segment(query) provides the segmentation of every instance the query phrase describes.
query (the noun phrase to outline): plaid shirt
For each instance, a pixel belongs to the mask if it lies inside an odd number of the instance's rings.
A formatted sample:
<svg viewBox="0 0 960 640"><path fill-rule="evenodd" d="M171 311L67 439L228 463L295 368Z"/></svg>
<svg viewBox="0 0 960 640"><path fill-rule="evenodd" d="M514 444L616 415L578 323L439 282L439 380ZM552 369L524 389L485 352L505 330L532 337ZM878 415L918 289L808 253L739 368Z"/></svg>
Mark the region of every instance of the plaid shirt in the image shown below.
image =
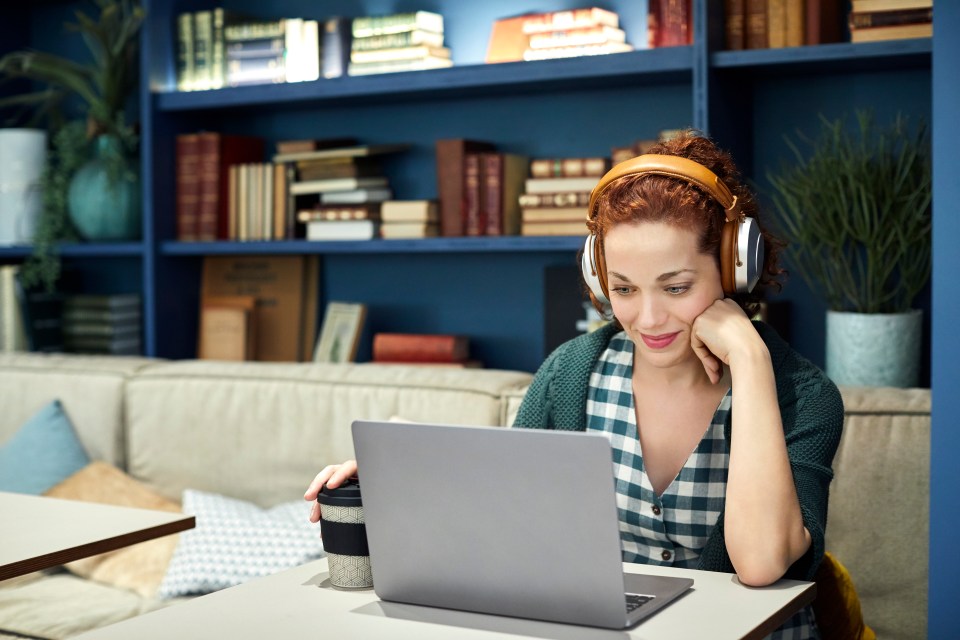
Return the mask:
<svg viewBox="0 0 960 640"><path fill-rule="evenodd" d="M633 344L623 331L612 337L591 375L586 408L588 430L606 432L612 443L623 561L695 569L701 551L724 506L729 454L723 430L732 403L729 389L721 401L705 434L676 477L660 496L656 495L645 472L637 429L632 388ZM768 638L776 640L806 640L819 638L809 606L794 616Z"/></svg>

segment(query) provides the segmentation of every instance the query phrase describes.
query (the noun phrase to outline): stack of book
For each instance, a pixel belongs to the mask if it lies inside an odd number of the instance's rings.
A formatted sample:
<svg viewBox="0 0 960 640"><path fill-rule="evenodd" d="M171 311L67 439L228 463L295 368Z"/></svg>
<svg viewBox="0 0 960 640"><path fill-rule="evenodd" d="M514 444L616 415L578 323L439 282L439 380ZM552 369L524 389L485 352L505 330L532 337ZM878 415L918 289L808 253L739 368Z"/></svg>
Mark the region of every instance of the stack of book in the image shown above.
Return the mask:
<svg viewBox="0 0 960 640"><path fill-rule="evenodd" d="M587 210L591 192L604 174L609 170L610 162L607 157L577 157L573 158L537 158L530 163L530 177L525 182L525 193L518 198L522 214L521 234L525 236L566 235L587 235Z"/></svg>
<svg viewBox="0 0 960 640"><path fill-rule="evenodd" d="M483 367L480 362L469 357L469 338L461 335L434 334L377 333L373 337L372 354L372 362L386 364L427 365L453 367L472 368Z"/></svg>
<svg viewBox="0 0 960 640"><path fill-rule="evenodd" d="M693 29L692 24L692 11L691 0L649 0L648 5L648 38L650 48L691 45Z"/></svg>
<svg viewBox="0 0 960 640"><path fill-rule="evenodd" d="M221 8L180 13L177 18L177 88L181 91L216 89L221 87L309 81L343 75L349 50L349 19L335 17L320 21L300 18L258 19Z"/></svg>
<svg viewBox="0 0 960 640"><path fill-rule="evenodd" d="M382 203L380 212L381 224L381 236L385 239L419 238L439 236L438 211L437 202L432 200L390 200Z"/></svg>
<svg viewBox="0 0 960 640"><path fill-rule="evenodd" d="M527 14L498 20L494 22L487 50L485 61L491 63L525 60L529 61L597 55L632 51L634 47L626 42L626 34L619 26L619 17L616 13L596 7Z"/></svg>
<svg viewBox="0 0 960 640"><path fill-rule="evenodd" d="M933 0L853 0L848 22L852 42L869 42L900 39L932 37Z"/></svg>
<svg viewBox="0 0 960 640"><path fill-rule="evenodd" d="M64 348L67 352L121 355L139 355L141 351L141 296L137 294L114 294L112 295L73 295L65 297L63 304L63 314L62 325Z"/></svg>
<svg viewBox="0 0 960 640"><path fill-rule="evenodd" d="M442 15L425 10L381 16L370 16L355 18L352 23L352 37L350 59L348 75L365 75L438 68L452 66L449 49L443 46L444 32Z"/></svg>
<svg viewBox="0 0 960 640"><path fill-rule="evenodd" d="M377 157L384 154L398 152L409 148L409 144L383 144L379 145L360 145L276 154L273 159L277 166L282 167L286 182L283 188L288 195L290 209L296 211L296 220L304 225L304 236L309 240L368 240L379 236L380 204L394 197L387 177L382 174Z"/></svg>
<svg viewBox="0 0 960 640"><path fill-rule="evenodd" d="M835 0L725 0L725 33L726 49L734 50L791 47L822 44L841 41L843 32L842 15L842 3Z"/></svg>

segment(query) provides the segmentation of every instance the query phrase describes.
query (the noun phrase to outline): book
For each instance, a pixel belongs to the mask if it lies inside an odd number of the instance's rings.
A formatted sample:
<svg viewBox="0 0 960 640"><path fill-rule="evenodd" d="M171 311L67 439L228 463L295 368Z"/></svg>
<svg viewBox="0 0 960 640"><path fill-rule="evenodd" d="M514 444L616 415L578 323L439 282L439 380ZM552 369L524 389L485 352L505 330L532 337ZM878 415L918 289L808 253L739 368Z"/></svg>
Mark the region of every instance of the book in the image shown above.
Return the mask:
<svg viewBox="0 0 960 640"><path fill-rule="evenodd" d="M201 306L198 354L199 359L231 361L240 361L253 360L256 354L256 341L255 320L256 298L252 296L223 296L204 299Z"/></svg>
<svg viewBox="0 0 960 640"><path fill-rule="evenodd" d="M350 62L347 73L352 76L371 75L383 73L388 73L425 70L451 67L454 63L448 58L430 56L416 59L372 62Z"/></svg>
<svg viewBox="0 0 960 640"><path fill-rule="evenodd" d="M300 361L307 362L312 361L318 334L317 330L318 310L320 291L320 265L321 255L309 255L304 257L304 272L302 292L301 329L299 338L300 346Z"/></svg>
<svg viewBox="0 0 960 640"><path fill-rule="evenodd" d="M385 222L380 225L380 234L383 239L401 239L435 237L439 235L439 225L435 222L430 222L423 221L419 222Z"/></svg>
<svg viewBox="0 0 960 640"><path fill-rule="evenodd" d="M932 23L921 23L919 24L907 24L879 27L875 27L860 29L856 29L851 32L851 42L857 43L862 42L870 42L901 39L916 38L928 38L933 36L933 27Z"/></svg>
<svg viewBox="0 0 960 640"><path fill-rule="evenodd" d="M410 222L422 222L437 223L439 219L437 202L433 200L389 200L382 203L380 209L380 218L383 223Z"/></svg>
<svg viewBox="0 0 960 640"><path fill-rule="evenodd" d="M464 235L469 236L478 236L483 234L483 222L481 218L481 192L480 167L480 153L467 153L464 157L464 176L463 207L462 211Z"/></svg>
<svg viewBox="0 0 960 640"><path fill-rule="evenodd" d="M287 220L294 216L294 210L291 206L288 211L289 200L291 196L290 191L290 183L287 178L286 166L282 164L269 164L265 165L271 168L273 173L273 184L272 195L273 199L271 215L273 222L273 231L272 236L273 240L292 239L294 234L288 232L288 227L293 225Z"/></svg>
<svg viewBox="0 0 960 640"><path fill-rule="evenodd" d="M355 146L359 144L359 140L352 137L339 137L335 138L311 139L283 140L278 140L275 145L277 155L278 154L306 152Z"/></svg>
<svg viewBox="0 0 960 640"><path fill-rule="evenodd" d="M767 47L767 18L768 14L767 9L767 0L745 0L745 49L762 49Z"/></svg>
<svg viewBox="0 0 960 640"><path fill-rule="evenodd" d="M362 205L333 205L329 206L319 205L311 209L305 209L297 212L297 221L305 223L317 220L363 220L370 219L375 220L380 219L380 205L375 203Z"/></svg>
<svg viewBox="0 0 960 640"><path fill-rule="evenodd" d="M591 191L581 191L579 192L537 193L528 193L522 194L518 197L518 201L521 207L526 208L548 208L567 207L574 206L581 207L585 210L589 203Z"/></svg>
<svg viewBox="0 0 960 640"><path fill-rule="evenodd" d="M297 195L313 194L363 189L370 189L388 187L388 180L384 177L360 177L358 178L343 178L300 181L295 182L289 186L290 194Z"/></svg>
<svg viewBox="0 0 960 640"><path fill-rule="evenodd" d="M62 332L64 337L91 336L106 336L131 338L135 337L139 338L141 334L140 319L117 323L113 322L78 322L64 318L62 326Z"/></svg>
<svg viewBox="0 0 960 640"><path fill-rule="evenodd" d="M523 22L523 31L528 34L562 31L599 26L619 27L619 18L617 13L596 7L570 10L561 10L529 15Z"/></svg>
<svg viewBox="0 0 960 640"><path fill-rule="evenodd" d="M724 22L725 48L728 50L741 50L745 48L745 0L725 0L725 18Z"/></svg>
<svg viewBox="0 0 960 640"><path fill-rule="evenodd" d="M525 193L530 194L554 193L563 192L579 192L592 191L599 181L599 178L594 176L586 176L584 177L544 178L530 178L525 180Z"/></svg>
<svg viewBox="0 0 960 640"><path fill-rule="evenodd" d="M435 148L437 179L437 192L439 200L441 236L454 237L464 235L463 207L464 203L464 159L467 153L475 153L495 150L493 144L485 141L457 138L453 139L440 139L436 141Z"/></svg>
<svg viewBox="0 0 960 640"><path fill-rule="evenodd" d="M192 91L194 87L194 59L193 27L194 21L193 12L182 12L177 15L177 90L182 91Z"/></svg>
<svg viewBox="0 0 960 640"><path fill-rule="evenodd" d="M382 170L378 163L371 160L367 162L331 163L322 163L306 162L296 163L296 175L300 181L321 180L352 178L361 178L382 177Z"/></svg>
<svg viewBox="0 0 960 640"><path fill-rule="evenodd" d="M213 132L200 132L199 137L199 149L200 157L198 171L200 187L200 201L197 225L197 239L201 241L212 241L229 238L229 169L231 165L262 160L264 152L264 142L261 137L229 135Z"/></svg>
<svg viewBox="0 0 960 640"><path fill-rule="evenodd" d="M569 158L537 158L530 161L530 176L536 178L565 177L576 177L593 176L602 177L609 169L609 159L601 157L573 157Z"/></svg>
<svg viewBox="0 0 960 640"><path fill-rule="evenodd" d="M649 0L649 46L653 48L690 45L692 41L692 12L690 0Z"/></svg>
<svg viewBox="0 0 960 640"><path fill-rule="evenodd" d="M301 344L303 309L303 289L307 262L304 256L205 256L203 260L201 284L201 300L218 297L250 295L257 299L254 313L256 360L271 361L298 361L301 354Z"/></svg>
<svg viewBox="0 0 960 640"><path fill-rule="evenodd" d="M357 158L404 151L410 148L411 144L401 143L399 144L383 144L361 145L323 149L318 150L292 153L279 153L273 156L273 163L295 162L309 160L338 159Z"/></svg>
<svg viewBox="0 0 960 640"><path fill-rule="evenodd" d="M359 38L400 33L417 30L422 30L437 33L443 33L443 15L427 11L417 11L377 16L365 16L354 18L352 22L352 34L354 38Z"/></svg>
<svg viewBox="0 0 960 640"><path fill-rule="evenodd" d="M633 51L632 45L616 42L608 42L610 43L537 49L529 49L524 52L523 60L532 61L598 55L603 55Z"/></svg>
<svg viewBox="0 0 960 640"><path fill-rule="evenodd" d="M176 183L175 187L177 240L183 242L196 241L198 237L198 223L200 204L200 183L199 176L200 154L200 139L197 133L177 135L175 146L175 167Z"/></svg>
<svg viewBox="0 0 960 640"><path fill-rule="evenodd" d="M316 347L312 357L314 362L324 362L341 363L354 361L366 316L367 309L365 304L334 301L327 303L319 336L316 341Z"/></svg>
<svg viewBox="0 0 960 640"><path fill-rule="evenodd" d="M76 307L62 310L62 322L79 324L88 323L114 324L119 325L133 323L140 323L142 316L139 308L126 310L124 309L115 310L107 309L95 309L75 308ZM64 307L63 302L60 307Z"/></svg>
<svg viewBox="0 0 960 640"><path fill-rule="evenodd" d="M379 223L375 220L365 219L367 220L313 220L306 223L306 239L312 241L366 240L370 240L379 236Z"/></svg>
<svg viewBox="0 0 960 640"><path fill-rule="evenodd" d="M526 236L537 236L578 235L587 236L589 231L586 225L586 216L580 221L554 221L532 222L522 222L521 235Z"/></svg>
<svg viewBox="0 0 960 640"><path fill-rule="evenodd" d="M786 0L766 0L767 10L767 41L766 46L769 48L782 48L786 46Z"/></svg>
<svg viewBox="0 0 960 640"><path fill-rule="evenodd" d="M525 13L521 15L498 19L493 23L485 54L485 64L519 61L523 60L523 54L529 47L530 35L524 32L523 26L527 18L536 14Z"/></svg>
<svg viewBox="0 0 960 640"><path fill-rule="evenodd" d="M372 359L377 362L460 362L469 358L469 340L466 336L442 334L426 334L384 333L375 333L373 338Z"/></svg>
<svg viewBox="0 0 960 640"><path fill-rule="evenodd" d="M351 18L339 17L331 17L324 21L320 51L321 59L321 73L323 77L328 79L346 76L349 62L349 55L351 48Z"/></svg>
<svg viewBox="0 0 960 640"><path fill-rule="evenodd" d="M378 203L392 198L393 194L390 188L360 188L355 190L347 191L324 192L320 194L320 201L321 205L348 204Z"/></svg>
<svg viewBox="0 0 960 640"><path fill-rule="evenodd" d="M784 16L785 22L784 28L785 32L784 43L786 47L796 47L805 45L806 12L805 5L806 0L786 0L785 12Z"/></svg>
<svg viewBox="0 0 960 640"><path fill-rule="evenodd" d="M224 59L236 60L246 58L268 58L282 56L284 52L284 38L277 37L233 42L224 45Z"/></svg>
<svg viewBox="0 0 960 640"><path fill-rule="evenodd" d="M76 337L64 336L64 349L69 352L78 353L116 355L141 355L142 347L140 338L113 337L109 336Z"/></svg>
<svg viewBox="0 0 960 640"><path fill-rule="evenodd" d="M226 42L282 37L286 37L286 19L262 20L252 18L232 24L226 25L224 29L224 38Z"/></svg>
<svg viewBox="0 0 960 640"><path fill-rule="evenodd" d="M193 29L194 42L193 49L194 55L193 90L207 90L211 88L212 73L213 15L211 10L200 10L193 13L194 24Z"/></svg>
<svg viewBox="0 0 960 640"><path fill-rule="evenodd" d="M588 211L586 205L582 206L552 207L523 207L521 216L524 223L543 222L580 222L586 220Z"/></svg>
<svg viewBox="0 0 960 640"><path fill-rule="evenodd" d="M381 62L387 62L403 60L420 60L430 58L450 58L450 49L442 46L436 47L425 45L416 45L406 47L365 50L356 50L351 53L351 62L358 63Z"/></svg>
<svg viewBox="0 0 960 640"><path fill-rule="evenodd" d="M839 0L806 0L805 45L812 45L841 42L842 37L842 13Z"/></svg>
<svg viewBox="0 0 960 640"><path fill-rule="evenodd" d="M593 45L600 45L610 43L626 43L626 34L622 29L602 25L585 28L530 34L528 46L531 49L548 49L562 47Z"/></svg>
<svg viewBox="0 0 960 640"><path fill-rule="evenodd" d="M931 23L933 18L933 8L917 9L876 12L867 12L861 13L851 12L848 17L848 25L851 30L857 29L908 24Z"/></svg>
<svg viewBox="0 0 960 640"><path fill-rule="evenodd" d="M29 290L23 287L18 273L14 280L18 302L21 310L26 350L33 352L59 352L63 350L63 326L65 322L62 309L64 295L58 292L50 292L39 290Z"/></svg>
<svg viewBox="0 0 960 640"><path fill-rule="evenodd" d="M933 0L851 0L852 11L857 13L868 12L888 11L925 8L932 8L933 4Z"/></svg>
<svg viewBox="0 0 960 640"><path fill-rule="evenodd" d="M483 235L493 236L506 235L518 235L520 230L520 213L519 200L529 168L529 158L523 155L497 152L480 153L481 189L481 220Z"/></svg>
<svg viewBox="0 0 960 640"><path fill-rule="evenodd" d="M27 340L23 309L21 307L21 296L17 293L19 265L0 265L0 352L27 351Z"/></svg>
<svg viewBox="0 0 960 640"><path fill-rule="evenodd" d="M409 47L420 45L430 47L443 47L444 34L417 29L411 31L358 38L353 38L350 49L354 52Z"/></svg>
<svg viewBox="0 0 960 640"><path fill-rule="evenodd" d="M116 313L140 313L142 301L140 294L130 293L122 294L75 294L67 296L64 300L63 305L65 315L82 311L92 311Z"/></svg>

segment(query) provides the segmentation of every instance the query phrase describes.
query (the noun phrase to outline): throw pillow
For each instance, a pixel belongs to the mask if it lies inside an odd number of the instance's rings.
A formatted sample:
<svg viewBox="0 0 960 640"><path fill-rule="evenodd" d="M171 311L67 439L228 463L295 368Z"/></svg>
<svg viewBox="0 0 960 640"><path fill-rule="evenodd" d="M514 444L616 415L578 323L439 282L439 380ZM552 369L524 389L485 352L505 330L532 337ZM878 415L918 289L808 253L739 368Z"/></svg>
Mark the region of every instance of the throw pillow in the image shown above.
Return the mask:
<svg viewBox="0 0 960 640"><path fill-rule="evenodd" d="M0 449L0 491L39 495L85 466L89 463L89 458L59 400L54 400L39 411L12 436Z"/></svg>
<svg viewBox="0 0 960 640"><path fill-rule="evenodd" d="M263 509L251 503L216 494L188 489L183 493L183 512L196 517L196 528L182 533L158 593L161 598L203 594L239 584L251 579L272 574L324 556L319 526L308 522L309 504L300 500L284 503L270 509Z"/></svg>
<svg viewBox="0 0 960 640"><path fill-rule="evenodd" d="M70 563L64 566L77 575L110 585L131 590L144 597L154 596L166 571L177 542L177 534L163 537ZM180 512L180 506L157 493L117 468L105 462L95 461L85 467L48 491L44 494L52 497L163 511Z"/></svg>
<svg viewBox="0 0 960 640"><path fill-rule="evenodd" d="M830 552L826 552L815 576L817 587L817 596L813 604L814 615L823 640L876 640L876 634L864 621L858 596L852 579L847 569Z"/></svg>

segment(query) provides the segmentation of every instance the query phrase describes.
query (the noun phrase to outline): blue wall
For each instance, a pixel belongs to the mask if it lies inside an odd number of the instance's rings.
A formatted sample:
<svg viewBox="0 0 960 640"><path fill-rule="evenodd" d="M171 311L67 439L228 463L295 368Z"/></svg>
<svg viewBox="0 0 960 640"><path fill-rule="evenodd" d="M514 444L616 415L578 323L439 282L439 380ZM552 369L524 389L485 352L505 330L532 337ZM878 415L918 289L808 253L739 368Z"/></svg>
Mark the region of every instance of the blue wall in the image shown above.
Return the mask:
<svg viewBox="0 0 960 640"><path fill-rule="evenodd" d="M934 313L932 331L932 408L928 638L958 638L957 606L960 600L960 551L957 547L960 528L960 467L956 459L960 451L960 397L955 390L960 377L960 332L956 326L960 314L960 256L955 247L960 234L960 182L956 177L957 150L960 139L960 123L957 118L957 110L960 106L960 84L957 73L960 56L960 2L939 2L937 6L933 55L933 112L934 134L933 150L934 196L933 272L932 303Z"/></svg>

